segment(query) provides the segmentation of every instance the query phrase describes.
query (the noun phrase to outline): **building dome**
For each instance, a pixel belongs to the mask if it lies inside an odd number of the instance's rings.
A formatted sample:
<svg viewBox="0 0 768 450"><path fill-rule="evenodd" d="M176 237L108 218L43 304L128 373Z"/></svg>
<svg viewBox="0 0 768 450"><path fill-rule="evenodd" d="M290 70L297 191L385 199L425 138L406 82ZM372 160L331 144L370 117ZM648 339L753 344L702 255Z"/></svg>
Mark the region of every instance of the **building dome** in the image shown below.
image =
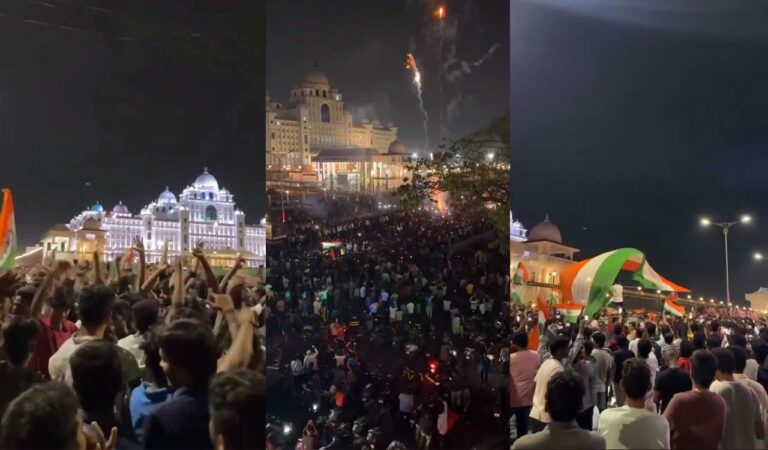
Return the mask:
<svg viewBox="0 0 768 450"><path fill-rule="evenodd" d="M104 210L103 206L97 201L90 209L94 212L103 212Z"/></svg>
<svg viewBox="0 0 768 450"><path fill-rule="evenodd" d="M528 235L528 239L531 241L536 241L545 240L558 243L562 243L562 238L561 233L557 226L550 222L548 216L547 216L544 221L538 224L531 229Z"/></svg>
<svg viewBox="0 0 768 450"><path fill-rule="evenodd" d="M112 208L112 212L114 213L123 214L129 214L129 210L128 209L122 202L123 201L119 201L119 203Z"/></svg>
<svg viewBox="0 0 768 450"><path fill-rule="evenodd" d="M322 86L329 87L329 82L327 77L324 73L317 70L312 70L314 71L309 72L305 78L303 84L306 86L310 86L314 87L317 86Z"/></svg>
<svg viewBox="0 0 768 450"><path fill-rule="evenodd" d="M206 166L203 173L195 180L194 184L194 188L198 190L204 191L208 191L219 192L219 187L218 182L214 176L208 173L208 170Z"/></svg>
<svg viewBox="0 0 768 450"><path fill-rule="evenodd" d="M161 204L165 205L170 204L176 204L177 202L176 196L169 190L168 186L166 186L165 191L160 194L158 198L158 203Z"/></svg>
<svg viewBox="0 0 768 450"><path fill-rule="evenodd" d="M388 150L388 154L405 154L405 148L403 144L397 140L395 140L389 145Z"/></svg>

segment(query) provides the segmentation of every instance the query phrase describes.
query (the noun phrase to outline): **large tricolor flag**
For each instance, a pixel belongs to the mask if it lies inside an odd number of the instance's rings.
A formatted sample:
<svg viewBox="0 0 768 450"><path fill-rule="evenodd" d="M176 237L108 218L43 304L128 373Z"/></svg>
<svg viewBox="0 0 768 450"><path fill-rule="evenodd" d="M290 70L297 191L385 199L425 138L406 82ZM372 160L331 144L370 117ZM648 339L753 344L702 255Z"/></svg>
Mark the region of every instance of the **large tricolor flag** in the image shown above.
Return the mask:
<svg viewBox="0 0 768 450"><path fill-rule="evenodd" d="M621 270L633 272L633 279L645 287L670 292L690 292L689 290L672 282L658 274L648 263L643 252L633 248L623 248L607 252L586 260L575 263L565 268L561 274L561 286L563 293L563 303L573 303L584 306L586 315L593 317L602 309L610 298L610 290Z"/></svg>
<svg viewBox="0 0 768 450"><path fill-rule="evenodd" d="M538 324L529 333L529 349L539 349L540 345L541 336L545 336L545 323L550 317L549 309L546 304L541 298L537 298L538 320Z"/></svg>
<svg viewBox="0 0 768 450"><path fill-rule="evenodd" d="M0 274L4 273L14 267L17 254L17 247L14 210L12 196L10 189L5 188L2 190L3 196L2 210L0 210Z"/></svg>
<svg viewBox="0 0 768 450"><path fill-rule="evenodd" d="M666 299L664 305L664 311L668 314L678 317L682 317L685 311L684 307L678 304L670 299Z"/></svg>
<svg viewBox="0 0 768 450"><path fill-rule="evenodd" d="M511 296L512 300L515 305L522 306L523 304L523 300L521 296L518 292L513 290L511 294Z"/></svg>
<svg viewBox="0 0 768 450"><path fill-rule="evenodd" d="M530 280L530 274L527 267L523 262L519 262L517 267L515 273L513 280L513 284L520 285L528 283Z"/></svg>

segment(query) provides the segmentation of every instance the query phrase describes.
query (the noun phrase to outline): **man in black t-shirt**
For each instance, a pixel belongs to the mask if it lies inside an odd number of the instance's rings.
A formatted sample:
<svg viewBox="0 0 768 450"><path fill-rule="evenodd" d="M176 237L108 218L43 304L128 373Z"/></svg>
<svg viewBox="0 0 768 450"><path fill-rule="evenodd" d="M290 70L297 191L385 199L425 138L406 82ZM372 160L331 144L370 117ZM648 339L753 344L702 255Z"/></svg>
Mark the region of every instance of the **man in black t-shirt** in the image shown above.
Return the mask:
<svg viewBox="0 0 768 450"><path fill-rule="evenodd" d="M663 413L675 394L692 390L692 382L688 372L678 367L679 352L675 348L670 348L665 352L667 368L663 370L658 374L654 388L653 398L655 403L659 406L660 413Z"/></svg>

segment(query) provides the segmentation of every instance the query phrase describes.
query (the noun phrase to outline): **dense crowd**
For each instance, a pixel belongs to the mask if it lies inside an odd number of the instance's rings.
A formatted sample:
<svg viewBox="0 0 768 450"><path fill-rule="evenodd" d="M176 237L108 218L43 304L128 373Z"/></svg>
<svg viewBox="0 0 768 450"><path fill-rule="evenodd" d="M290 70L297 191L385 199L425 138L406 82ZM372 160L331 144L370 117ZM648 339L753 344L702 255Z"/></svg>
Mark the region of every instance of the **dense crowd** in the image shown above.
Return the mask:
<svg viewBox="0 0 768 450"><path fill-rule="evenodd" d="M537 309L513 306L513 329L510 364L510 392L512 449L578 448L583 449L766 449L768 424L768 324L764 317L752 316L741 310L711 306L696 306L682 317L606 310L596 320L571 323L553 312L544 325L537 350L529 348L529 331L538 326Z"/></svg>
<svg viewBox="0 0 768 450"><path fill-rule="evenodd" d="M267 293L267 349L270 423L267 447L275 449L359 449L456 447L459 438L451 433L456 424L490 403L501 407L507 397L488 384L489 374L505 376L508 358L508 262L497 250L488 249L488 240L466 241L491 231L493 226L484 214L445 216L423 211L397 211L346 220L316 219L306 214L292 226L286 244L270 253ZM477 420L493 421L491 410Z"/></svg>
<svg viewBox="0 0 768 450"><path fill-rule="evenodd" d="M0 321L3 339L0 343L0 449L135 449L243 449L264 448L264 393L263 307L265 292L260 283L250 283L238 273L244 262L240 257L226 275L217 277L209 264L199 242L192 255L193 270L183 268L181 259L169 265L165 254L159 264L147 264L143 242L136 237L134 248L115 261L104 263L96 252L86 261L50 261L42 265L18 267L0 276Z"/></svg>

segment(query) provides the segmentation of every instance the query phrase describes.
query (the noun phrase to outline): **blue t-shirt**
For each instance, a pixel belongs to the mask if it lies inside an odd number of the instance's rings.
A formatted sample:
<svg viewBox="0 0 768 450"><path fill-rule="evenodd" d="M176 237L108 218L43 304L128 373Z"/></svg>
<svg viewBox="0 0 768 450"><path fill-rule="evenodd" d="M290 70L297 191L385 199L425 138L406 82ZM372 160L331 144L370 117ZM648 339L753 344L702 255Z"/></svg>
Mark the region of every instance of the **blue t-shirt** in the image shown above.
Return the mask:
<svg viewBox="0 0 768 450"><path fill-rule="evenodd" d="M151 383L146 382L142 382L142 384L136 387L132 392L130 400L130 407L131 423L135 432L135 436L139 442L143 442L144 421L154 408L168 400L169 396L168 388L153 388Z"/></svg>

